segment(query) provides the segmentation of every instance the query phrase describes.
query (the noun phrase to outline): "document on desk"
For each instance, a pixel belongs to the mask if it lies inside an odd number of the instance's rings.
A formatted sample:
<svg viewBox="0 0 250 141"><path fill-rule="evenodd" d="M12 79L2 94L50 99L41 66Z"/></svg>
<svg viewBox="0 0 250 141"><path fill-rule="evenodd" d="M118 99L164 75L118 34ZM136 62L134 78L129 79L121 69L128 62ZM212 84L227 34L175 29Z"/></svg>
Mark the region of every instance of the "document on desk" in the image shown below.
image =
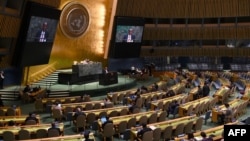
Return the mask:
<svg viewBox="0 0 250 141"><path fill-rule="evenodd" d="M151 125L151 126L148 127L152 129L152 130L156 129L156 127Z"/></svg>

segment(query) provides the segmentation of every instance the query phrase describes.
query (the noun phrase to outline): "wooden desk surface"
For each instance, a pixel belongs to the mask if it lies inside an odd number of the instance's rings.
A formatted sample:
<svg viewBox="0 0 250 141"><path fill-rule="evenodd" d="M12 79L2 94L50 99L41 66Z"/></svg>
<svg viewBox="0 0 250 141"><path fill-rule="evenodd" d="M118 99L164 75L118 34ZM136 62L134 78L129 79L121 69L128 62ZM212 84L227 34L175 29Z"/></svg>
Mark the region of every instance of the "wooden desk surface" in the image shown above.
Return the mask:
<svg viewBox="0 0 250 141"><path fill-rule="evenodd" d="M157 91L153 92L148 92L140 95L141 98L147 99L148 97L152 97L151 98L155 95L157 95L157 96L163 93L166 93L163 91ZM135 100L130 97L128 97L127 101L128 99L128 103L133 103L131 102Z"/></svg>
<svg viewBox="0 0 250 141"><path fill-rule="evenodd" d="M226 86L222 86L220 89L215 92L214 96L218 96L221 97L225 94L231 90Z"/></svg>
<svg viewBox="0 0 250 141"><path fill-rule="evenodd" d="M192 116L188 116L184 117L171 120L167 120L162 122L152 123L154 124L148 124L148 127L153 126L151 127L161 128L161 129L163 132L165 128L169 126L173 126L173 129L175 129L177 125L183 123L185 124L191 121L193 121L195 125L196 120L200 117L198 117L195 115ZM138 129L142 128L140 127L134 127L136 128L131 128L131 135L132 133L131 138L132 140L135 139L138 131Z"/></svg>
<svg viewBox="0 0 250 141"><path fill-rule="evenodd" d="M80 96L74 96L72 97L64 97L50 98L43 98L42 101L43 104L46 104L47 101L52 101L53 103L58 100L59 100L63 103L64 103L66 99L70 99L72 102L75 101L75 100L80 98Z"/></svg>
<svg viewBox="0 0 250 141"><path fill-rule="evenodd" d="M152 110L156 109L159 102L163 102L163 104L168 103L166 102L171 102L171 101L183 99L187 97L187 95L185 94L181 94L177 95L174 96L170 97L169 97L162 99L157 100L155 101L151 101L151 110Z"/></svg>
<svg viewBox="0 0 250 141"><path fill-rule="evenodd" d="M87 102L73 103L61 104L62 109L66 108L64 107L69 107L76 108L78 106L83 106L81 107L85 108L86 104L92 104L94 107L94 104L99 103L103 106L105 105L103 100L98 100L100 101L93 101Z"/></svg>
<svg viewBox="0 0 250 141"><path fill-rule="evenodd" d="M48 130L51 126L51 124L40 124L36 125L30 125L18 126L14 126L0 127L0 136L2 136L3 132L6 131L11 131L16 135L18 135L19 130L21 129L25 129L27 130L32 134L37 133L35 132L39 129L44 129ZM64 130L64 125L63 123L59 123L59 127L62 133Z"/></svg>
<svg viewBox="0 0 250 141"><path fill-rule="evenodd" d="M129 107L127 106L119 106L117 107L107 108L95 110L92 110L84 111L86 115L90 113L94 113L97 117L101 112L107 112L107 114L108 114L113 111L115 110L119 112L120 111L123 109L125 109L129 110Z"/></svg>
<svg viewBox="0 0 250 141"><path fill-rule="evenodd" d="M66 135L57 137L43 138L38 139L22 140L18 140L21 141L51 141L49 140L58 141L84 141L84 136L79 134L75 134L77 135ZM93 139L95 141L95 138L93 133L90 133L89 135L89 139Z"/></svg>
<svg viewBox="0 0 250 141"><path fill-rule="evenodd" d="M149 118L152 114L156 112L156 111L151 111L147 112L141 112L139 113L126 115L122 116L110 117L110 120L112 120L114 125L118 125L121 121L127 121L132 118L135 117L137 122L138 120L139 122L140 117L145 116L147 116ZM157 111L157 113L157 114L159 118L159 115L164 111ZM99 125L101 125L100 119L99 121Z"/></svg>
<svg viewBox="0 0 250 141"><path fill-rule="evenodd" d="M224 125L220 125L222 126L219 126L211 128L204 130L202 131L205 132L207 135L208 136L212 134L216 136L214 138L218 139L221 138L222 133L224 129ZM199 132L195 132L194 134L195 138L201 139L200 133L201 133L201 131ZM181 139L187 139L187 134L186 136L177 138L175 138L175 141L181 141ZM232 125L240 123L238 122L235 122L226 124L227 125Z"/></svg>
<svg viewBox="0 0 250 141"><path fill-rule="evenodd" d="M169 90L172 90L176 93L174 94L178 94L180 90L185 88L185 83L179 83L177 84L176 84L170 87Z"/></svg>
<svg viewBox="0 0 250 141"><path fill-rule="evenodd" d="M10 121L13 120L11 121L15 121L15 123L20 124L25 124L25 122L26 118L30 115L22 115L20 116L0 116L0 122L4 124L6 124ZM40 123L40 116L38 115L35 117L37 118L39 123Z"/></svg>
<svg viewBox="0 0 250 141"><path fill-rule="evenodd" d="M214 107L212 110L212 119L211 117L212 122L218 122L218 116L221 110L224 110L226 109L224 105L222 105L218 107L219 110L220 108L219 112L216 107L215 109ZM231 108L233 108L237 107L247 101L240 99L235 99L231 101L227 104L229 104Z"/></svg>
<svg viewBox="0 0 250 141"><path fill-rule="evenodd" d="M112 99L112 96L115 94L117 94L118 97L120 94L127 94L125 93L134 94L137 90L137 88L135 88L133 89L126 90L122 91L112 92L107 93L107 97L110 99Z"/></svg>
<svg viewBox="0 0 250 141"><path fill-rule="evenodd" d="M223 86L227 86L227 87L231 86L231 83L228 79L221 77L219 78L218 78L221 83Z"/></svg>

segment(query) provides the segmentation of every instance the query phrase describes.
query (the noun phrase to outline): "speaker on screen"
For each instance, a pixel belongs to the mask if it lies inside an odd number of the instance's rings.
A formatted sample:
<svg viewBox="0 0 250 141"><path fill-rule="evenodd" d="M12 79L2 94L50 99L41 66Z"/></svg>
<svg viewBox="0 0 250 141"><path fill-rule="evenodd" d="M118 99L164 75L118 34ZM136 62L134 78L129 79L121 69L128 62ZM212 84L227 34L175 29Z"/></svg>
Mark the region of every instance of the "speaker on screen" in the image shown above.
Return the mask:
<svg viewBox="0 0 250 141"><path fill-rule="evenodd" d="M25 6L24 15L23 13L22 21L15 49L13 61L13 65L22 67L46 64L49 62L50 55L52 48L60 16L61 11L55 8L40 4L34 2L28 1Z"/></svg>
<svg viewBox="0 0 250 141"><path fill-rule="evenodd" d="M112 37L110 45L109 57L116 58L133 58L138 57L140 56L141 44L143 35L144 27L144 20L143 18L133 17L125 17L117 16L114 21L113 28Z"/></svg>

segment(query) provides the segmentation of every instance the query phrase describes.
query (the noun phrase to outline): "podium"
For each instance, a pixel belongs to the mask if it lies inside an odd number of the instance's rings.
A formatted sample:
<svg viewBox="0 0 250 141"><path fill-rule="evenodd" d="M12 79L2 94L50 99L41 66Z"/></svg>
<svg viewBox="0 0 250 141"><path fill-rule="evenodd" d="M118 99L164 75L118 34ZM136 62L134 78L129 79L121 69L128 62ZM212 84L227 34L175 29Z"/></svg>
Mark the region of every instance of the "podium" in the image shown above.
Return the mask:
<svg viewBox="0 0 250 141"><path fill-rule="evenodd" d="M118 76L117 72L110 72L106 74L99 74L99 85L109 85L118 83Z"/></svg>
<svg viewBox="0 0 250 141"><path fill-rule="evenodd" d="M61 84L83 84L91 82L98 81L98 76L97 74L95 75L79 76L78 73L70 72L62 72L58 74L58 83Z"/></svg>

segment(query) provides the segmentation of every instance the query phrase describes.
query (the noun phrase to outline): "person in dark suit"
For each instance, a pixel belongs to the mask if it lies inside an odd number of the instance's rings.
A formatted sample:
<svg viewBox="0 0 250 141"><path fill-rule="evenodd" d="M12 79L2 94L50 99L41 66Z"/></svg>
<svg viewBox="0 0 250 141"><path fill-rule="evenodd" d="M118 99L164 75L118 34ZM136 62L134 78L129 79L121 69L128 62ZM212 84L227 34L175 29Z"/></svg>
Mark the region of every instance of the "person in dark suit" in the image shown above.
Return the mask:
<svg viewBox="0 0 250 141"><path fill-rule="evenodd" d="M27 84L23 91L23 93L30 92L31 92L31 88L30 85Z"/></svg>
<svg viewBox="0 0 250 141"><path fill-rule="evenodd" d="M104 128L107 123L113 123L113 121L108 118L110 117L106 117L107 121L102 124L102 128Z"/></svg>
<svg viewBox="0 0 250 141"><path fill-rule="evenodd" d="M106 66L103 70L103 74L108 74L109 72L108 68Z"/></svg>
<svg viewBox="0 0 250 141"><path fill-rule="evenodd" d="M38 42L47 42L49 36L49 32L47 30L47 26L48 26L47 22L44 22L42 25L41 29L36 33L35 37L35 41Z"/></svg>
<svg viewBox="0 0 250 141"><path fill-rule="evenodd" d="M133 35L133 29L129 29L128 32L128 34L124 35L123 38L123 42L131 43L135 41L135 35Z"/></svg>
<svg viewBox="0 0 250 141"><path fill-rule="evenodd" d="M0 89L3 89L3 85L5 76L4 75L4 71L0 71Z"/></svg>
<svg viewBox="0 0 250 141"><path fill-rule="evenodd" d="M152 131L152 129L146 126L148 125L145 123L142 124L142 128L137 134L137 138L142 139L144 133L149 132L147 131Z"/></svg>
<svg viewBox="0 0 250 141"><path fill-rule="evenodd" d="M202 89L203 93L202 91L203 97L204 97L209 95L210 91L210 89L207 83L206 82Z"/></svg>
<svg viewBox="0 0 250 141"><path fill-rule="evenodd" d="M55 129L58 130L59 134L62 134L60 130L61 129L57 127L55 122L53 122L52 121L51 126L48 130L49 133L49 130Z"/></svg>
<svg viewBox="0 0 250 141"><path fill-rule="evenodd" d="M167 111L167 116L168 118L169 114L173 114L175 109L175 108L179 106L179 104L177 100L174 100L170 105Z"/></svg>
<svg viewBox="0 0 250 141"><path fill-rule="evenodd" d="M30 121L28 120L33 120L37 122L35 123L39 123L39 120L37 119L35 114L31 112L30 112L28 117L26 117L25 122Z"/></svg>

